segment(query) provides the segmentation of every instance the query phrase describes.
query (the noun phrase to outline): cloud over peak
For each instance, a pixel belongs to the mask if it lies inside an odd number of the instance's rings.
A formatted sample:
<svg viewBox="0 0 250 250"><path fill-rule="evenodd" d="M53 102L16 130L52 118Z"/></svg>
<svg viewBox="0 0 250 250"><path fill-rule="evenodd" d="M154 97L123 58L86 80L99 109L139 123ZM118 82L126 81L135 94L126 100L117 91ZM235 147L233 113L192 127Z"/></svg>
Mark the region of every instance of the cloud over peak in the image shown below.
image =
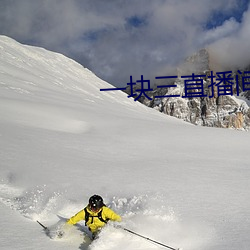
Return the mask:
<svg viewBox="0 0 250 250"><path fill-rule="evenodd" d="M57 0L35 1L30 0L16 1L1 0L0 5L0 33L10 36L21 42L37 45L62 53L78 61L93 71L102 78L118 86L126 85L130 75L137 77L143 74L147 77L151 77L166 73L183 59L203 47L209 47L225 62L231 61L231 58L240 58L234 62L241 63L248 61L246 50L249 49L250 30L250 11L247 7L247 1L227 0L203 0L199 1L193 0L158 0L154 1L146 0L121 1L101 0Z"/></svg>

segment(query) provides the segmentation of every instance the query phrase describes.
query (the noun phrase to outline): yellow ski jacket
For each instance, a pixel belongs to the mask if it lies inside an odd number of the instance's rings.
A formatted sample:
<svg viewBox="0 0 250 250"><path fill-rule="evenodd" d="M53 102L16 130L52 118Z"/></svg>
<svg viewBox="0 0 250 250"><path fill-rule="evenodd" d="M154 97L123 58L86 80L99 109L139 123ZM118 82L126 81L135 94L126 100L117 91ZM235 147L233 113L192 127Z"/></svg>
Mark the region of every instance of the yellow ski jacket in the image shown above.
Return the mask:
<svg viewBox="0 0 250 250"><path fill-rule="evenodd" d="M88 221L85 221L86 224L92 233L95 233L107 223L103 222L109 220L121 222L121 217L112 210L109 208L105 206L103 206L99 211L95 212L91 211L88 207L85 208L89 214L89 216ZM81 220L85 220L85 210L83 209L73 216L67 221L67 224L69 224L73 225L80 221ZM104 221L100 220L98 217L98 214L99 216L101 211L101 218L104 220Z"/></svg>

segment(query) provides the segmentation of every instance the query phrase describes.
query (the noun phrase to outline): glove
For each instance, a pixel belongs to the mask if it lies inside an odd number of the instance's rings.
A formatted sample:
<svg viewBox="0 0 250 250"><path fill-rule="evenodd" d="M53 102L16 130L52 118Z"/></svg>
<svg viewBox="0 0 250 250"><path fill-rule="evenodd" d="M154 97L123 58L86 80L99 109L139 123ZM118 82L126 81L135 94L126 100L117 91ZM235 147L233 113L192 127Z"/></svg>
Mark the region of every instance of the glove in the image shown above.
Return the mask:
<svg viewBox="0 0 250 250"><path fill-rule="evenodd" d="M66 223L65 224L58 226L57 231L56 229L56 234L57 238L62 238L65 234L71 227L72 226Z"/></svg>
<svg viewBox="0 0 250 250"><path fill-rule="evenodd" d="M57 238L62 238L65 233L64 231L60 230L56 232L57 236Z"/></svg>

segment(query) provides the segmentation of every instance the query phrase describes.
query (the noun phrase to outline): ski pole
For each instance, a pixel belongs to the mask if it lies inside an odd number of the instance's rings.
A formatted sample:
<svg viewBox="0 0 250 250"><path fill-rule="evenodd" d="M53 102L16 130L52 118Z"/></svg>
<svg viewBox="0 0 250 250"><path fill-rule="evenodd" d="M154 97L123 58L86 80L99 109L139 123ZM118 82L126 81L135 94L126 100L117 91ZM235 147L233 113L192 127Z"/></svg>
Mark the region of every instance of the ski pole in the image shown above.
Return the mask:
<svg viewBox="0 0 250 250"><path fill-rule="evenodd" d="M174 248L166 245L162 243L156 241L144 236L130 230L125 228L121 228L124 230L130 233L145 239L152 242L167 248L173 250L181 250L178 248Z"/></svg>
<svg viewBox="0 0 250 250"><path fill-rule="evenodd" d="M42 224L42 223L37 220L37 223L43 227L45 229L43 230L48 230L48 228Z"/></svg>

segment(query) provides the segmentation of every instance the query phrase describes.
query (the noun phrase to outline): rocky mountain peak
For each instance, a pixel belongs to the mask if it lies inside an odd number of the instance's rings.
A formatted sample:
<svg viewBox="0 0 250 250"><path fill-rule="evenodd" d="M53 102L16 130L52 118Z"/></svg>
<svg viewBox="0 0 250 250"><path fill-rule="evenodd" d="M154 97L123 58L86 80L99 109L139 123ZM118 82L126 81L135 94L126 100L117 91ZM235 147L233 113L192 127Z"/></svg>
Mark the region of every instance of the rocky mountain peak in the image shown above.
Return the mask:
<svg viewBox="0 0 250 250"><path fill-rule="evenodd" d="M231 84L227 82L219 84L220 80L216 72L222 72L223 64L219 67L216 63L215 57L211 55L208 49L201 49L186 59L177 69L177 77L170 82L168 78L160 84L165 85L171 85L171 87L160 88L154 87L154 91L146 94L153 100L143 97L138 100L144 104L168 115L176 117L196 125L237 129L246 130L250 129L250 109L248 105L250 102L250 90L243 91L242 82L243 76L248 77L245 81L249 81L248 89L250 88L250 74L246 72L250 70L250 66L244 69L233 69L231 74L222 74L223 77L231 78L230 80ZM203 76L192 78L192 74ZM232 92L230 95L230 84L232 87ZM225 90L225 95L220 92ZM163 98L156 98L161 95ZM141 88L137 86L136 89ZM238 77L236 82L237 74Z"/></svg>
<svg viewBox="0 0 250 250"><path fill-rule="evenodd" d="M198 74L202 74L206 72L206 71L210 69L210 66L209 53L207 49L202 49L187 58L186 59L177 69L178 75L180 77L184 75L193 74L191 73Z"/></svg>

